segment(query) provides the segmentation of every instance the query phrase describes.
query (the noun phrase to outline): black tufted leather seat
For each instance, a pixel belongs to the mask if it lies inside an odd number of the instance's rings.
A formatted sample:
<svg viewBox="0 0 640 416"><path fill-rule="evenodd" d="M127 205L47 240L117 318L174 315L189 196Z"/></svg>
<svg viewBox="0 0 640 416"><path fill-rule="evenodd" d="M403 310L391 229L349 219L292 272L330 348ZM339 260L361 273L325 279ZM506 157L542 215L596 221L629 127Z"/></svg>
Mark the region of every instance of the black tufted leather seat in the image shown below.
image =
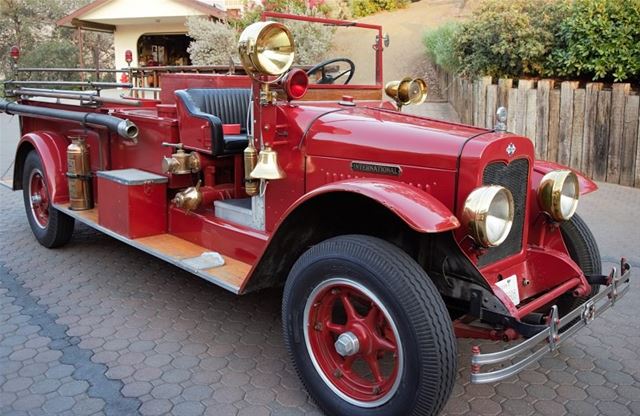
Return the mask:
<svg viewBox="0 0 640 416"><path fill-rule="evenodd" d="M191 116L204 119L210 122L211 127L212 147L214 155L232 154L242 152L247 146L247 114L252 90L241 88L218 89L206 88L196 89L179 90L174 93L184 104ZM241 135L223 135L222 124L241 124Z"/></svg>

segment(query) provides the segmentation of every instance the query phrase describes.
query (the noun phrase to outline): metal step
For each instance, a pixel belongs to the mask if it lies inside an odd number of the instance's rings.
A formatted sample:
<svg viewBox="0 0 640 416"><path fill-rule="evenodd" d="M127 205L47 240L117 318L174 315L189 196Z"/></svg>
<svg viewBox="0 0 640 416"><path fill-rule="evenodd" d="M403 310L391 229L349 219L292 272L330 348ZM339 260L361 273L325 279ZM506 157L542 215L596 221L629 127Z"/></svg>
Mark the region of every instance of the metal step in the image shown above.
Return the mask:
<svg viewBox="0 0 640 416"><path fill-rule="evenodd" d="M239 224L251 228L259 230L264 230L264 200L260 197L255 196L250 198L233 199L216 201L214 203L214 208L216 217L232 223Z"/></svg>
<svg viewBox="0 0 640 416"><path fill-rule="evenodd" d="M90 210L76 211L70 209L68 204L54 204L55 208L72 217L102 232L123 242L166 261L192 273L208 281L235 293L240 293L240 290L249 274L251 265L227 256L211 251L211 250L170 234L161 234L135 239L130 239L100 225L98 209L96 208Z"/></svg>

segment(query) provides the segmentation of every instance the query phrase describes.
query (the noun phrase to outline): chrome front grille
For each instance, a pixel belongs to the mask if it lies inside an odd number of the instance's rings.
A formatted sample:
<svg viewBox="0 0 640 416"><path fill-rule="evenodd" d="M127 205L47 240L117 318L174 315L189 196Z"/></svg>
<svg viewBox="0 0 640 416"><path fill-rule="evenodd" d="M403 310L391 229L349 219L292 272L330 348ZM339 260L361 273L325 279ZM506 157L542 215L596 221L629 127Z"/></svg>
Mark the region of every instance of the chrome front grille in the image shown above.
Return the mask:
<svg viewBox="0 0 640 416"><path fill-rule="evenodd" d="M528 159L517 159L508 164L501 162L495 162L487 165L483 174L483 185L500 185L510 190L512 194L514 202L514 219L512 228L508 237L500 246L488 249L479 259L478 266L482 267L517 253L522 249L528 186L529 164Z"/></svg>

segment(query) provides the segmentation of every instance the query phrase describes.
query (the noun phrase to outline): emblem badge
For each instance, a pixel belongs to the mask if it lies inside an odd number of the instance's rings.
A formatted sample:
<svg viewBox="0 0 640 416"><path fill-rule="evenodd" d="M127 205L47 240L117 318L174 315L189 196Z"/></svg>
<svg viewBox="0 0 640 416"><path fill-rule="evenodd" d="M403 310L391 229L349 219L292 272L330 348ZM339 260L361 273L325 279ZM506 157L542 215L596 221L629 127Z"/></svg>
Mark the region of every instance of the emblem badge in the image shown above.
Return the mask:
<svg viewBox="0 0 640 416"><path fill-rule="evenodd" d="M512 143L511 143L507 146L506 151L509 157L513 156L516 151L516 146Z"/></svg>

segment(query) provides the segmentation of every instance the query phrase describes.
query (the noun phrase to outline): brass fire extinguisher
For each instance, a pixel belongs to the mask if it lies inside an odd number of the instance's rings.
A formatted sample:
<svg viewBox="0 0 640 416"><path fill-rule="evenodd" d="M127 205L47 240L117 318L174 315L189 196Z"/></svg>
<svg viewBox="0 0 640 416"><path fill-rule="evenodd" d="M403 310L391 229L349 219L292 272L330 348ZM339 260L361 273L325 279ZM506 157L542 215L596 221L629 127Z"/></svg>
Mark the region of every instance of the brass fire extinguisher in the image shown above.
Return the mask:
<svg viewBox="0 0 640 416"><path fill-rule="evenodd" d="M89 153L84 137L69 137L73 141L67 148L67 172L69 193L70 205L70 209L75 210L85 210L92 209L94 205L93 201L92 186Z"/></svg>

